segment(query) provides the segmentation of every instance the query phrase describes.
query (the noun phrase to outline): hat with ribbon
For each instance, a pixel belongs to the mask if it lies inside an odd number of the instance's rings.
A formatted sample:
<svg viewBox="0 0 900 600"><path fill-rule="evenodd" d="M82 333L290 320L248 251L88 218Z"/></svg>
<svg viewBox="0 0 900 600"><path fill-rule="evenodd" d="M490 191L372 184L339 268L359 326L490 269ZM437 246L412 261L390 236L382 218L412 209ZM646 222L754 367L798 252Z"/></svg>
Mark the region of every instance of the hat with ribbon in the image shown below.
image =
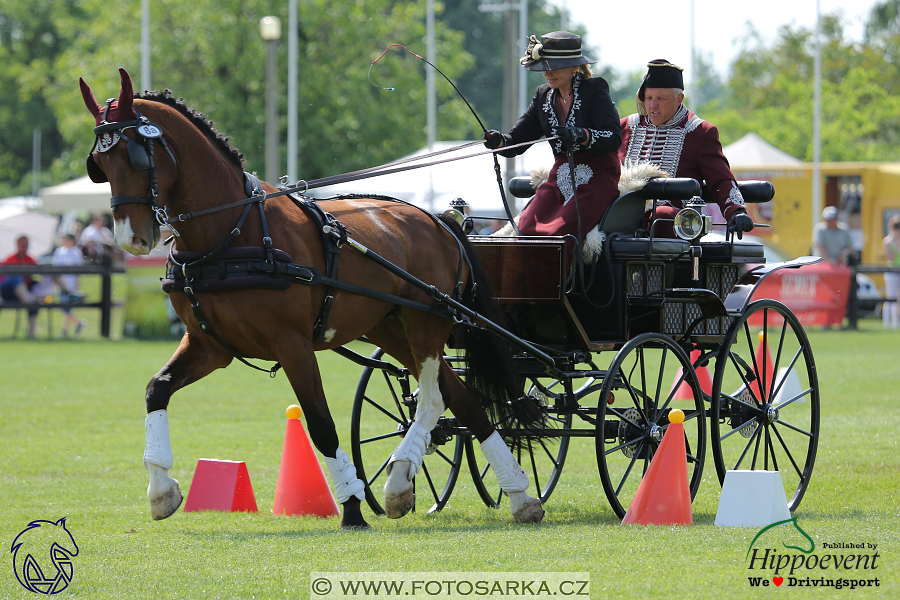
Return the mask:
<svg viewBox="0 0 900 600"><path fill-rule="evenodd" d="M582 45L580 36L564 31L558 31L542 35L539 40L534 34L530 36L529 43L524 57L520 58L520 62L527 71L547 71L580 65L597 63L596 61L582 55Z"/></svg>

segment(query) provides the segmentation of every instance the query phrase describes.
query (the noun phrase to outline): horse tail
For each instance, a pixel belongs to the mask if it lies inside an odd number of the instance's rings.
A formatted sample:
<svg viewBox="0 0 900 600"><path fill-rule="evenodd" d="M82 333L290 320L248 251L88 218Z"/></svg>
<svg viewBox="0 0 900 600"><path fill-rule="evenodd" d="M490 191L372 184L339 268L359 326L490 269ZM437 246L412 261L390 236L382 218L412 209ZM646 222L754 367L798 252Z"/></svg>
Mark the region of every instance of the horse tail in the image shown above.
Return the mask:
<svg viewBox="0 0 900 600"><path fill-rule="evenodd" d="M545 414L532 398L523 395L523 378L517 373L513 361L513 350L508 342L492 331L472 326L461 326L454 329L453 336L455 343L463 348L466 367L465 383L478 398L495 427L507 432L518 429L540 428L544 426ZM487 274L473 246L456 221L441 214L440 218L456 236L468 258L471 266L471 273L463 296L466 306L492 322L503 326L505 321L504 315L493 297ZM515 447L531 437L527 435L505 435L507 443Z"/></svg>

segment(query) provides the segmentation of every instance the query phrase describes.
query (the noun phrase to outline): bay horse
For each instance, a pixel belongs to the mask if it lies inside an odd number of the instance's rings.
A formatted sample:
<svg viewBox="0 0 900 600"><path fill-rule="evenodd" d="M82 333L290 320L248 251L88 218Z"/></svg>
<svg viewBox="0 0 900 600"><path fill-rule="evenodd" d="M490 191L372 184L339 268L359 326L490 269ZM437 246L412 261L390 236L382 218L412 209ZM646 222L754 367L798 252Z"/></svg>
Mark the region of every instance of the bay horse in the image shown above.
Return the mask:
<svg viewBox="0 0 900 600"><path fill-rule="evenodd" d="M368 528L359 506L366 489L340 444L326 401L314 352L332 349L364 336L407 367L420 385L415 420L391 456L384 491L387 516L398 519L414 507L413 481L440 414L447 408L474 434L509 498L513 516L519 522L539 522L545 514L539 500L527 495L528 477L491 423L509 414L521 392L508 361L511 350L497 336L478 327L466 327L470 374L464 383L444 360L443 351L454 324L434 301L442 294L456 297L488 319L495 309L484 273L461 228L412 206L385 198L340 197L320 202L284 195L264 200L262 194L279 190L243 172L242 155L203 117L166 93L134 94L129 73L120 68L120 96L100 105L82 77L80 87L85 104L95 119L97 140L86 162L93 181L110 181L117 247L136 255L147 255L160 239L159 224L169 223L175 236L167 273L172 304L187 329L173 357L147 384L144 463L149 472L148 494L153 519L163 519L176 512L183 498L177 481L168 474L174 463L166 410L173 393L237 359L253 358L277 362L284 371L303 410L311 440L324 457L342 512L342 528ZM232 269L253 271L222 290L203 275L210 270L229 275ZM382 265L389 264L432 287L430 293ZM322 285L324 272L333 285ZM325 254L340 255L329 263Z"/></svg>

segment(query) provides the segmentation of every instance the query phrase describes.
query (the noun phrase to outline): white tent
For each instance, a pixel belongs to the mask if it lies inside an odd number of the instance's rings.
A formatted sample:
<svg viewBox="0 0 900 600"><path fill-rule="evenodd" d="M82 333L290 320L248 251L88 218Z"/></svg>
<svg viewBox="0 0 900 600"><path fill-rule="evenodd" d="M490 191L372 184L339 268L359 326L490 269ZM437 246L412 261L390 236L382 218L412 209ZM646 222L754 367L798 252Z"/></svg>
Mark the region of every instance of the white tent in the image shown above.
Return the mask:
<svg viewBox="0 0 900 600"><path fill-rule="evenodd" d="M435 212L441 212L457 197L464 199L471 208L472 215L500 215L504 213L492 157L488 154L473 156L485 150L480 143L472 147L436 156L430 159L405 164L400 167L450 158L472 156L466 158L429 167L424 167L311 190L310 194L320 198L340 194L376 194L394 197ZM551 149L546 142L536 144L521 156L519 162L524 164L515 175L529 175L531 170L543 167L551 168L554 160ZM469 143L465 141L440 141L435 143L432 151L441 151ZM428 148L423 148L398 160L428 154ZM498 157L504 176L507 168L507 158ZM514 212L514 198L506 191L507 198Z"/></svg>
<svg viewBox="0 0 900 600"><path fill-rule="evenodd" d="M98 184L91 181L88 175L62 184L41 189L40 196L43 202L43 208L44 212L62 213L74 210L82 210L94 212L108 212L110 208L111 189L109 183Z"/></svg>
<svg viewBox="0 0 900 600"><path fill-rule="evenodd" d="M785 165L800 165L803 161L792 156L765 141L753 132L747 134L735 142L724 147L723 151L729 162L732 170L750 168L760 166Z"/></svg>
<svg viewBox="0 0 900 600"><path fill-rule="evenodd" d="M16 240L22 235L26 235L29 240L29 247L28 254L37 258L50 252L55 247L55 237L59 218L27 210L25 207L5 203L0 206L0 262L16 251Z"/></svg>

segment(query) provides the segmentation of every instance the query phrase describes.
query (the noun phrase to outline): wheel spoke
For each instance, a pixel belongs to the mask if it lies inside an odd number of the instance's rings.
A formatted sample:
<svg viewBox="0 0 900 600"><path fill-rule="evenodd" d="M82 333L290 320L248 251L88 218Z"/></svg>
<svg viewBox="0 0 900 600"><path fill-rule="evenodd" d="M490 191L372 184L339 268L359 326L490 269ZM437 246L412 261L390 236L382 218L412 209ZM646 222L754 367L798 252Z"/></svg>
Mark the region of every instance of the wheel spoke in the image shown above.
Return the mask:
<svg viewBox="0 0 900 600"><path fill-rule="evenodd" d="M392 413L383 407L377 402L368 396L364 396L365 401L381 412L385 415L399 424L405 424L405 414L404 416L401 410L401 416L404 420L399 419Z"/></svg>
<svg viewBox="0 0 900 600"><path fill-rule="evenodd" d="M793 466L798 476L803 480L803 474L801 470L798 466L792 454L788 448L780 433L774 425L772 428L779 441L787 457Z"/></svg>
<svg viewBox="0 0 900 600"><path fill-rule="evenodd" d="M398 411L402 418L406 421L412 420L406 413L400 399L397 395L394 386L391 381L390 376L386 371L382 371L383 376L387 387Z"/></svg>
<svg viewBox="0 0 900 600"><path fill-rule="evenodd" d="M391 438L393 437L402 436L404 432L400 430L396 431L366 438L360 440L360 444L365 444Z"/></svg>
<svg viewBox="0 0 900 600"><path fill-rule="evenodd" d="M425 476L430 490L435 503L437 503L440 501L440 497L437 491L433 482L426 464L423 462L422 466L423 472Z"/></svg>
<svg viewBox="0 0 900 600"><path fill-rule="evenodd" d="M760 427L757 427L752 434L739 457L737 462L732 469L738 469L743 461L750 447L754 440L757 436L759 432ZM738 429L734 429L729 434L733 433L738 431ZM749 423L753 421L748 421Z"/></svg>
<svg viewBox="0 0 900 600"><path fill-rule="evenodd" d="M388 457L381 465L374 474L368 481L367 483L371 489L371 487L375 480L377 480L380 475L385 469L390 461L390 457Z"/></svg>
<svg viewBox="0 0 900 600"><path fill-rule="evenodd" d="M760 444L763 437L763 433L762 432L765 427L764 423L760 422L760 424L756 431L756 442L754 447L753 458L751 464L751 470L756 470L756 467Z"/></svg>
<svg viewBox="0 0 900 600"><path fill-rule="evenodd" d="M445 462L451 465L455 464L454 463L453 459L452 459L444 454L440 449L436 449L434 453L435 454L442 458Z"/></svg>
<svg viewBox="0 0 900 600"><path fill-rule="evenodd" d="M812 394L812 388L808 388L796 396L784 402L778 404L778 408L781 410L797 401L802 399L806 396Z"/></svg>
<svg viewBox="0 0 900 600"><path fill-rule="evenodd" d="M620 494L623 486L636 462L639 453L637 450L632 457L618 485L615 490L616 497Z"/></svg>

